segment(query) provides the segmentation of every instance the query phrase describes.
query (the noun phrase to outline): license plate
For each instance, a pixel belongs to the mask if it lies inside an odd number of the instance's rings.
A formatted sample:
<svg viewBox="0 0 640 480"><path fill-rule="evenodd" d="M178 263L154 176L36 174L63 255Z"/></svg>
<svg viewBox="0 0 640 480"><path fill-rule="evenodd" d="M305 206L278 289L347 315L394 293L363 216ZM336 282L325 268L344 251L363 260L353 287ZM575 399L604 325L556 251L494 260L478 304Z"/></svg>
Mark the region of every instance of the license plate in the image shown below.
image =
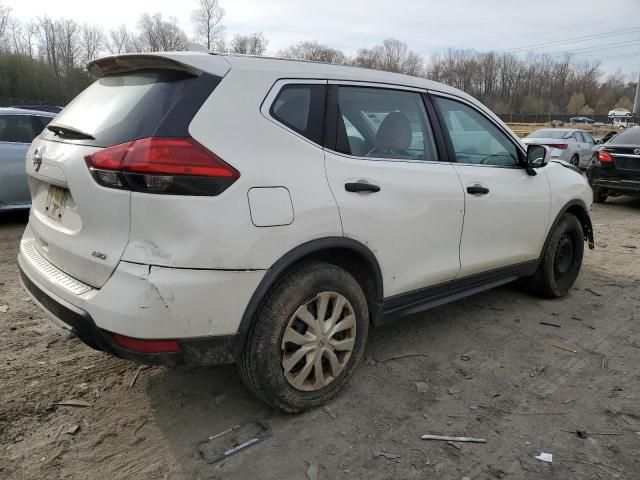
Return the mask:
<svg viewBox="0 0 640 480"><path fill-rule="evenodd" d="M48 194L46 204L46 212L49 217L57 221L61 220L66 203L68 194L68 190L54 185L49 185Z"/></svg>

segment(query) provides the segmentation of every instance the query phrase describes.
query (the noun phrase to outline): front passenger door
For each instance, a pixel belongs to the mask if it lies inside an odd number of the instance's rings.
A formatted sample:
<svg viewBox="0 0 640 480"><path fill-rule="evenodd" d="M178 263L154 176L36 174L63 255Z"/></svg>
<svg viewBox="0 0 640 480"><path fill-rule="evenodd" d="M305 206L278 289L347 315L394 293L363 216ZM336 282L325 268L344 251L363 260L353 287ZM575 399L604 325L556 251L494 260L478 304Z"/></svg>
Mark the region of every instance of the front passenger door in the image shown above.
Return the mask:
<svg viewBox="0 0 640 480"><path fill-rule="evenodd" d="M444 96L433 96L450 152L450 156L465 191L465 213L460 249L461 270L460 278L537 259L541 251L549 216L550 204L550 190L544 169L538 169L536 176L529 176L519 160L524 153L506 133L491 120L471 104Z"/></svg>

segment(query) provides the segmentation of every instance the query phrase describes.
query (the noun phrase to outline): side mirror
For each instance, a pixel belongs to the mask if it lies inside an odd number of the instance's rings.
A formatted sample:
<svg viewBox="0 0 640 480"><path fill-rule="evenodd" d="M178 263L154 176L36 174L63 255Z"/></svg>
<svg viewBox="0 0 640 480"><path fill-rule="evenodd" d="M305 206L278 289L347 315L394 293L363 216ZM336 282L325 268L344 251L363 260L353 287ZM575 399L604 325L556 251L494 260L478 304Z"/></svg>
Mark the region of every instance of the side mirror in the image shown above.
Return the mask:
<svg viewBox="0 0 640 480"><path fill-rule="evenodd" d="M535 168L539 168L545 166L548 162L548 147L541 145L536 145L530 144L527 148L527 167L528 171Z"/></svg>
<svg viewBox="0 0 640 480"><path fill-rule="evenodd" d="M599 145L600 144L603 142L600 140L595 140L595 144Z"/></svg>

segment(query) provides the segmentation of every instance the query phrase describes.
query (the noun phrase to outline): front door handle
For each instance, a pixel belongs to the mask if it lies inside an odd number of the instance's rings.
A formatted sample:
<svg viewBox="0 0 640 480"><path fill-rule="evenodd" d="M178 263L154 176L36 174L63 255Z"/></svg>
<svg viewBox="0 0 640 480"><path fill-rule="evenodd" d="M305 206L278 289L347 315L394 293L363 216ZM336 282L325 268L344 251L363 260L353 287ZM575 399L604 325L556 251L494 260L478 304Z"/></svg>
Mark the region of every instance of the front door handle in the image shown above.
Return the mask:
<svg viewBox="0 0 640 480"><path fill-rule="evenodd" d="M380 191L380 187L377 185L364 182L352 182L348 183L345 183L345 190L348 192L367 192L374 193Z"/></svg>
<svg viewBox="0 0 640 480"><path fill-rule="evenodd" d="M475 185L467 187L467 192L470 194L485 195L489 193L489 189L479 184L475 184Z"/></svg>

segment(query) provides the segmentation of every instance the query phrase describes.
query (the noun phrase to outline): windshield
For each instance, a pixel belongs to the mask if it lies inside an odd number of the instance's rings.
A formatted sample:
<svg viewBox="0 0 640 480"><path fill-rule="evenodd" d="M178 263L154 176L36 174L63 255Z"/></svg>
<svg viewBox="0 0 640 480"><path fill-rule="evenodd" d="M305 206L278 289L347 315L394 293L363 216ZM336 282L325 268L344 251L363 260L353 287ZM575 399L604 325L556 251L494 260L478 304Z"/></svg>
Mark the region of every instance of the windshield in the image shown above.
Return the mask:
<svg viewBox="0 0 640 480"><path fill-rule="evenodd" d="M570 138L571 133L566 131L553 129L541 129L543 130L538 130L531 133L525 138L544 138L561 139Z"/></svg>
<svg viewBox="0 0 640 480"><path fill-rule="evenodd" d="M640 146L640 128L634 127L623 131L611 139L608 143L615 145L636 145Z"/></svg>
<svg viewBox="0 0 640 480"><path fill-rule="evenodd" d="M132 72L107 76L97 80L72 101L55 119L51 124L69 128L85 133L95 138L95 144L101 146L109 146L153 135L162 120L184 93L195 77L184 72L169 70L140 70Z"/></svg>

